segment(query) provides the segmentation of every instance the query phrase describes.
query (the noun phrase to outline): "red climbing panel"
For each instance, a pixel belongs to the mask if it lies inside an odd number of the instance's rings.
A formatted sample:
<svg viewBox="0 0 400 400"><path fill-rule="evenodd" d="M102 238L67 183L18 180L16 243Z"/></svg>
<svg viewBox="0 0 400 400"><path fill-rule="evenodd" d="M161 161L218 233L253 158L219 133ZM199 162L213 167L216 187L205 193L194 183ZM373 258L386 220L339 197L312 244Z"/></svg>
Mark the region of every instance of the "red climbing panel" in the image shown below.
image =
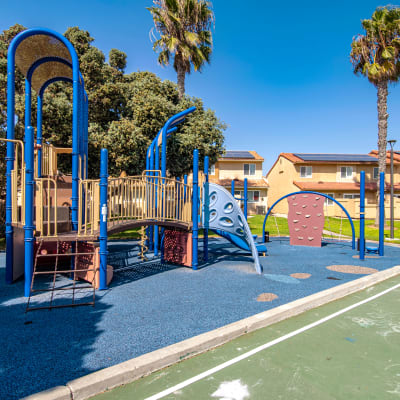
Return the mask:
<svg viewBox="0 0 400 400"><path fill-rule="evenodd" d="M288 221L290 236L290 244L317 247L321 247L322 234L324 225L324 204L325 198L322 196L314 194L297 194L287 198L289 206Z"/></svg>
<svg viewBox="0 0 400 400"><path fill-rule="evenodd" d="M183 231L173 230L165 230L164 243L164 260L171 263L191 267L192 265L192 233Z"/></svg>

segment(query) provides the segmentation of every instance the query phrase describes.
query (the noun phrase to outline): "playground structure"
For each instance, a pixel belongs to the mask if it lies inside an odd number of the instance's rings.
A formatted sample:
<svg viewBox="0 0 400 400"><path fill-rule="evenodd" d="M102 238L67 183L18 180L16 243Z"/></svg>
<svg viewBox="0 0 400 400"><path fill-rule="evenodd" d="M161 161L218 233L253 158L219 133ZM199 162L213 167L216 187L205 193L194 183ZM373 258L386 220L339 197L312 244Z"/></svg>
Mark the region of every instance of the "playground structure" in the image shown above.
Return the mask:
<svg viewBox="0 0 400 400"><path fill-rule="evenodd" d="M240 209L234 196L234 185L231 194L222 187L208 182L208 156L204 160L204 173L199 173L199 157L197 149L193 154L193 178L189 184L187 176L182 179L167 176L167 139L195 108L190 108L171 117L157 134L147 150L146 168L140 176L108 177L108 154L106 149L101 150L100 179L88 179L88 100L75 49L62 35L47 29L31 29L21 33L14 38L8 50L8 82L7 139L0 139L7 143L6 248L6 282L10 283L25 275L25 297L44 289L34 290L34 280L39 275L50 274L52 278L51 300L56 289L56 275L63 274L71 277L71 285L61 290L72 289L73 306L77 278L89 281L90 285L84 287L92 291L94 287L105 290L113 272L107 265L107 242L109 234L133 228L141 228L141 259L145 260L147 251L153 251L155 256L161 255L165 260L170 260L168 254L176 254L177 237L165 230L172 229L186 234L184 241L190 249L182 263L197 270L199 264L198 253L199 229L203 229L204 261L208 261L208 232L213 231L252 255L256 272L263 272L258 253L266 254L265 223L275 204L269 210L265 218L263 243L256 243L247 223L247 188L245 184L244 212ZM73 92L72 113L72 148L59 148L43 142L42 121L43 94L49 85L59 81L72 83ZM15 65L25 76L25 141L15 140L14 130L15 112ZM72 176L60 175L57 166L58 154L72 154ZM36 139L31 122L32 87L37 94L37 116ZM338 203L347 215L353 228L352 247L356 248L354 226L346 210ZM314 194L336 200L322 193L298 192L298 194ZM51 264L53 268L41 269L42 264ZM361 244L360 259L365 254ZM383 256L383 243L378 249ZM94 304L94 295L92 302L78 304ZM296 193L282 197L279 201Z"/></svg>
<svg viewBox="0 0 400 400"><path fill-rule="evenodd" d="M198 150L194 151L193 178L190 184L177 178L166 177L167 138L188 115L196 110L192 107L170 118L158 133L147 151L146 168L142 175L114 178L108 177L108 154L106 149L101 149L100 179L88 179L88 99L75 50L66 38L52 30L39 28L26 30L14 38L8 50L7 139L1 139L7 143L6 246L6 282L10 283L25 275L25 296L30 297L39 290L34 290L34 279L39 275L48 274L52 275L51 300L56 289L56 278L59 273L72 277L70 287L63 287L62 290L72 289L73 306L77 278L84 278L91 283L87 288L98 287L106 290L110 275L107 265L107 240L109 234L135 227L148 227L146 235L142 229L142 257L145 257L147 237L149 246L157 256L160 240L160 229L172 228L192 233L192 269L198 269L198 229L204 227L205 259L207 259L207 229L218 229L229 237L238 239L252 254L257 272L262 273L257 250L245 218L233 197L224 189L215 185L208 188L208 157L205 161L207 169L199 185ZM60 81L72 83L73 94L72 111L72 149L58 148L43 142L42 121L43 94L49 85ZM25 141L16 140L14 132L15 110L15 66L25 75ZM57 166L57 156L64 153L72 156L72 176L60 176ZM31 122L32 88L37 94L37 117L36 138ZM44 260L54 268L40 270Z"/></svg>

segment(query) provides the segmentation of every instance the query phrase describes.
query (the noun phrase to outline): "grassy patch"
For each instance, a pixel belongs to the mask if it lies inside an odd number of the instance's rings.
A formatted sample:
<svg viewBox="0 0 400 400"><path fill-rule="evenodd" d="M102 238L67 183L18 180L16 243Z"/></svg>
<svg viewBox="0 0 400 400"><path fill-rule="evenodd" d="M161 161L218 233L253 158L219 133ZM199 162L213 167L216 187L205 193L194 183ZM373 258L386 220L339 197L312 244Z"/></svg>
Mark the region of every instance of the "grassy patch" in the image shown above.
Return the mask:
<svg viewBox="0 0 400 400"><path fill-rule="evenodd" d="M140 239L140 228L137 228L133 229L129 229L125 231L118 233L113 234L108 237L108 239L112 240L123 239L132 239L132 240L136 239Z"/></svg>
<svg viewBox="0 0 400 400"><path fill-rule="evenodd" d="M326 217L325 222L324 229L345 236L351 237L351 225L347 218L339 219L341 218ZM280 217L269 216L266 225L266 231L269 231L270 236L289 236L289 230L287 220L286 218ZM374 226L374 220L365 220L365 236L367 240L373 240L378 241L379 237L379 228ZM264 216L258 215L248 219L250 228L254 234L262 235L262 229L264 218ZM400 242L400 221L394 221L395 230L394 237ZM356 237L359 237L359 220L353 220ZM390 228L385 226L384 235L385 239L390 238ZM324 237L330 237L330 234L325 234Z"/></svg>
<svg viewBox="0 0 400 400"><path fill-rule="evenodd" d="M339 219L341 218L326 217L325 222L324 229L345 236L351 237L351 227L347 218ZM266 226L266 231L269 231L270 236L289 236L289 230L287 220L286 218L280 217L269 216ZM264 220L264 215L257 215L247 219L252 233L262 236L262 228ZM130 239L135 240L140 239L140 228L133 229L130 229L120 233L114 234L109 236L109 239ZM365 235L367 240L371 240L378 241L379 237L379 228L374 226L374 220L366 220L365 225ZM395 221L395 239L400 242L400 221ZM359 235L359 220L353 220L356 236L357 238ZM388 226L384 233L385 239L390 238L390 230ZM5 249L5 240L0 238L0 249ZM331 234L324 234L324 237L330 238ZM218 236L210 232L209 237ZM202 235L203 232L200 228L199 235Z"/></svg>

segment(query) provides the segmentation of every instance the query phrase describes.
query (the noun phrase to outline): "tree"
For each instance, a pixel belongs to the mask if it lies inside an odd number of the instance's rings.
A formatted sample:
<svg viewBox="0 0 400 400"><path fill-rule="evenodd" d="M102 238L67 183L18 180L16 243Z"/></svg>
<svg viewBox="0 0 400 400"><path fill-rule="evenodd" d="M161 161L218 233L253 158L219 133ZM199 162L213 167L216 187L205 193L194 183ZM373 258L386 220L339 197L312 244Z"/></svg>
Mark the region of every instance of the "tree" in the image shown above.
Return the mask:
<svg viewBox="0 0 400 400"><path fill-rule="evenodd" d="M360 74L366 77L377 89L378 129L378 158L379 172L386 172L386 164L387 131L388 119L387 106L388 88L388 84L393 83L398 81L400 76L400 8L391 6L378 7L373 14L371 19L366 19L362 21L362 26L365 30L365 34L359 34L352 40L350 57L355 74ZM377 203L376 224L378 220L378 201ZM379 191L379 180L378 185L377 198Z"/></svg>
<svg viewBox="0 0 400 400"><path fill-rule="evenodd" d="M197 144L201 155L209 155L211 162L215 162L223 150L225 124L220 122L213 111L205 110L200 99L186 97L180 102L176 84L169 81L163 81L151 72L137 72L125 75L126 54L116 49L112 49L109 54L109 64L105 60L105 55L93 45L94 40L87 31L73 27L66 30L65 35L76 49L89 99L89 176L97 179L99 172L99 156L101 147L107 147L109 151L109 169L111 175L119 175L123 170L131 175L141 174L145 167L145 154L147 147L166 121L173 115L195 104L198 108L179 128L168 143L168 155L167 166L171 175L179 176L190 171L193 146ZM43 103L43 136L45 140L57 146L70 147L72 143L72 85L62 82L50 85L46 90ZM0 34L0 82L6 83L7 69L6 63L8 46L14 36L25 28L20 25L16 25ZM21 73L16 74L16 113L18 117L15 136L19 139L23 137L24 123L24 79ZM0 132L5 138L6 122L6 84L0 86ZM62 172L67 173L71 171L71 157L66 157L59 165ZM36 125L36 101L32 101L32 125ZM34 91L31 98L36 99ZM6 146L0 146L4 151Z"/></svg>
<svg viewBox="0 0 400 400"><path fill-rule="evenodd" d="M153 17L155 28L161 37L153 43L153 51L159 52L158 61L161 65L169 65L172 56L173 58L173 66L177 74L177 79L179 94L179 98L182 99L185 92L185 80L186 74L191 72L191 67L193 64L195 71L200 71L205 63L209 63L212 49L212 39L211 28L213 24L214 18L210 3L204 0L153 0L155 6L147 8L151 13Z"/></svg>

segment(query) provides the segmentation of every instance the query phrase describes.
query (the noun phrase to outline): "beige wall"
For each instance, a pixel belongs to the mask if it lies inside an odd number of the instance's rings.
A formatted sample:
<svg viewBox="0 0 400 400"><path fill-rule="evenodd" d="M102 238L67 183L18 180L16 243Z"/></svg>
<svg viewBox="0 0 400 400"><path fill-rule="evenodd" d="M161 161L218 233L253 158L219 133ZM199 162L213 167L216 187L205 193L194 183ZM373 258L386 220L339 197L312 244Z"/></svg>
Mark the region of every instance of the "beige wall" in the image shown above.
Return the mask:
<svg viewBox="0 0 400 400"><path fill-rule="evenodd" d="M239 179L243 180L244 178L253 179L262 179L262 161L242 161L238 162L234 161L218 161L215 165L215 173L214 177L218 179ZM255 164L256 168L255 175L244 175L244 164Z"/></svg>
<svg viewBox="0 0 400 400"><path fill-rule="evenodd" d="M280 156L268 176L269 189L268 192L268 201L270 207L281 197L292 192L300 190L299 188L293 184L293 180L297 180L297 173L294 164L284 157ZM288 212L288 206L287 201L280 201L274 208L274 213L287 214Z"/></svg>
<svg viewBox="0 0 400 400"><path fill-rule="evenodd" d="M377 182L373 178L373 171L374 165L360 165L340 164L336 165L328 164L312 165L312 174L311 178L304 178L300 177L300 167L308 164L295 165L284 157L280 156L268 175L268 182L270 186L268 193L269 202L269 206L272 206L274 202L283 196L292 192L300 190L297 186L293 184L293 181L306 182L360 182L360 173L363 169L366 173L366 182ZM334 195L334 199L341 203L347 210L352 218L359 218L359 199L347 199L343 198L344 191L330 191ZM375 218L376 208L376 193L368 191L366 193L366 218ZM324 211L326 215L339 217L344 214L341 209L337 204L324 206ZM284 214L288 214L288 204L286 200L283 200L274 207L274 213ZM353 177L346 179L341 179L341 166L353 166ZM394 198L395 219L400 219L400 199ZM400 167L395 166L394 171L394 183L400 183ZM385 210L387 216L390 212L389 207L390 196L386 194ZM390 169L388 166L386 174L386 183L390 183ZM354 194L359 194L358 190L354 190Z"/></svg>
<svg viewBox="0 0 400 400"><path fill-rule="evenodd" d="M375 182L378 180L373 178L373 169L377 166L369 165L360 165L340 164L336 165L328 164L314 164L308 166L312 166L312 176L309 178L304 178L300 177L300 166L307 166L307 164L295 165L285 159L289 163L293 166L296 172L293 179L300 182L316 182L320 181L327 182L360 182L360 172L364 170L366 174L366 182ZM341 178L341 168L346 166L351 166L353 169L353 176L350 178ZM400 167L395 166L394 171L394 183L400 183ZM390 183L390 168L388 165L385 177L386 182Z"/></svg>

